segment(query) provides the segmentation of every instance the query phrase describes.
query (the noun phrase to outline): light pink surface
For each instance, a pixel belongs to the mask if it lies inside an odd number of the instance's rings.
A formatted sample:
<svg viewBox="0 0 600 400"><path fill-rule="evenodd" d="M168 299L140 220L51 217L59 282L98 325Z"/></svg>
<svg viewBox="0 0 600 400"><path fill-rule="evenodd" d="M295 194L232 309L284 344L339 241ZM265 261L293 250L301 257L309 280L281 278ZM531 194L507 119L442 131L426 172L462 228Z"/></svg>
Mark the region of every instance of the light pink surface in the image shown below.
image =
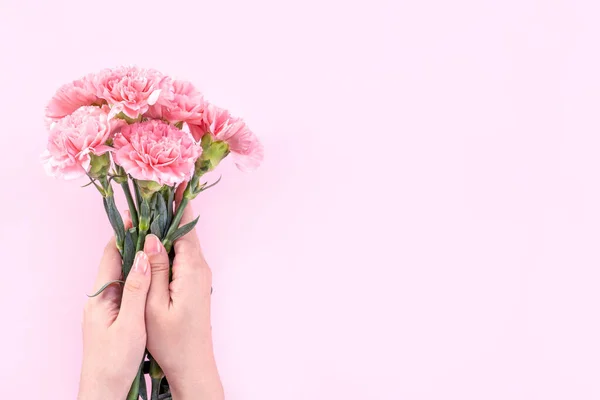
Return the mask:
<svg viewBox="0 0 600 400"><path fill-rule="evenodd" d="M202 217L198 230L214 274L214 332L217 357L229 400L443 400L600 399L600 59L598 51L600 4L596 1L463 1L272 1L48 1L0 0L0 108L2 143L1 258L0 301L2 314L0 376L2 398L74 399L81 357L80 318L100 254L110 232L97 192L46 177L38 160L46 139L42 117L45 103L60 84L101 68L132 62L191 80L213 101L243 116L265 144L266 158L258 172L243 175L231 165L220 170L224 180L194 203Z"/></svg>

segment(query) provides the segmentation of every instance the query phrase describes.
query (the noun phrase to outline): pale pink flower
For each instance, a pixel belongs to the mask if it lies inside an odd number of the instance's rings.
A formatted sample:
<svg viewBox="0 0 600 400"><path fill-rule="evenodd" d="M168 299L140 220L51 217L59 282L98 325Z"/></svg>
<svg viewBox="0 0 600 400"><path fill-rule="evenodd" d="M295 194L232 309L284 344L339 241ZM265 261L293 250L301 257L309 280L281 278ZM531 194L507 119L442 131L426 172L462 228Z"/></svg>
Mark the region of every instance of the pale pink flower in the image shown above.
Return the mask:
<svg viewBox="0 0 600 400"><path fill-rule="evenodd" d="M124 168L126 172L136 179L154 181L162 185L175 185L191 178L194 168L194 164L201 152L201 148L194 141L190 134L162 121L156 120L147 121L126 126L115 135L114 142L115 151L113 155L115 162Z"/></svg>
<svg viewBox="0 0 600 400"><path fill-rule="evenodd" d="M203 119L204 101L203 96L189 81L173 80L168 91L163 92L157 104L150 108L148 115L154 118L163 118L172 123L181 122L185 122L191 124L201 124Z"/></svg>
<svg viewBox="0 0 600 400"><path fill-rule="evenodd" d="M96 96L89 84L88 77L83 78L64 85L58 89L56 93L47 106L46 111L46 117L51 120L56 120L64 117L72 113L80 107L83 106L89 106L93 104L100 104L101 100Z"/></svg>
<svg viewBox="0 0 600 400"><path fill-rule="evenodd" d="M42 155L47 172L51 175L68 179L72 179L83 176L89 171L91 155L101 155L112 149L106 143L112 133L120 128L124 121L109 121L108 116L108 107L84 106L54 123L50 129L46 153Z"/></svg>
<svg viewBox="0 0 600 400"><path fill-rule="evenodd" d="M161 95L161 91L169 88L169 78L157 71L152 69L142 69L134 66L103 70L94 76L92 83L97 96L107 101L111 107L110 117L122 112L129 118L134 119L148 111L149 107L155 104Z"/></svg>
<svg viewBox="0 0 600 400"><path fill-rule="evenodd" d="M191 132L196 140L200 140L205 133L210 133L214 140L223 141L228 144L234 160L239 169L244 170L252 170L257 168L263 160L264 154L263 147L258 139L242 119L231 116L228 111L207 103L204 110L203 116L203 120L201 124L188 124Z"/></svg>

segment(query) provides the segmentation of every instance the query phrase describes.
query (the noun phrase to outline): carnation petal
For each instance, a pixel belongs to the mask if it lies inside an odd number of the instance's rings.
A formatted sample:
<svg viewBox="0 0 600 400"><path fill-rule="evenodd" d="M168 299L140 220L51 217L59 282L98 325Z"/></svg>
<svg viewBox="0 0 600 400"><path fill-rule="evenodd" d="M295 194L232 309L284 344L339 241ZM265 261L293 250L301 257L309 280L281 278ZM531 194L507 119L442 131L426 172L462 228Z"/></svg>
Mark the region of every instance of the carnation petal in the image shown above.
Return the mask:
<svg viewBox="0 0 600 400"><path fill-rule="evenodd" d="M153 91L148 98L147 103L152 106L153 105L156 103L161 93L161 89L159 89L154 91Z"/></svg>

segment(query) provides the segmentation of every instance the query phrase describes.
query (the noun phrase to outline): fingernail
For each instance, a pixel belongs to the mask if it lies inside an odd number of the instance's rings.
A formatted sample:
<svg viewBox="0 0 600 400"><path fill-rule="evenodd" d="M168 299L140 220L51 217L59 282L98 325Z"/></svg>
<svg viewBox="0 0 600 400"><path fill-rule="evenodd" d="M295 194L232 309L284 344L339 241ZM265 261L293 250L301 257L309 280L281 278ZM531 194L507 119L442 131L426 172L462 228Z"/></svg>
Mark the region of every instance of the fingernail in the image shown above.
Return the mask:
<svg viewBox="0 0 600 400"><path fill-rule="evenodd" d="M148 253L149 254L154 255L159 254L163 251L163 247L161 242L156 235L148 235L146 238L146 244L147 242L149 248L145 249Z"/></svg>
<svg viewBox="0 0 600 400"><path fill-rule="evenodd" d="M143 251L138 251L135 258L133 266L133 270L137 272L141 272L144 273L147 271L148 265L148 259L146 255Z"/></svg>

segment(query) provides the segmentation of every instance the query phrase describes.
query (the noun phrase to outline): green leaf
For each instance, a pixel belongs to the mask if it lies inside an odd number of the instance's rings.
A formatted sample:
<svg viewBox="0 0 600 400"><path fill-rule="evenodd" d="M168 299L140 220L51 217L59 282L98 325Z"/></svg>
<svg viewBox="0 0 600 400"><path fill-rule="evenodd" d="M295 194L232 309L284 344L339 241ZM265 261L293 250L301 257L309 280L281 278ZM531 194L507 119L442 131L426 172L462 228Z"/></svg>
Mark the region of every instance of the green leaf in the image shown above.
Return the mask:
<svg viewBox="0 0 600 400"><path fill-rule="evenodd" d="M137 228L135 227L133 227L129 229L129 232L131 235L133 243L137 243L137 238L138 236L137 232Z"/></svg>
<svg viewBox="0 0 600 400"><path fill-rule="evenodd" d="M154 219L151 225L151 233L155 234L161 240L166 233L167 210L163 196L159 194L157 197L157 200L154 215Z"/></svg>
<svg viewBox="0 0 600 400"><path fill-rule="evenodd" d="M104 197L102 198L105 211L108 216L109 214L107 199Z"/></svg>
<svg viewBox="0 0 600 400"><path fill-rule="evenodd" d="M158 237L159 239L161 238L162 230L160 224L159 218L155 218L151 224L150 228L150 232L154 235Z"/></svg>
<svg viewBox="0 0 600 400"><path fill-rule="evenodd" d="M196 219L191 222L180 227L173 233L171 240L171 242L175 242L175 241L189 232L194 228L198 221L200 217L199 215Z"/></svg>
<svg viewBox="0 0 600 400"><path fill-rule="evenodd" d="M116 283L123 284L124 284L124 281L120 280L112 280L114 281L110 281L105 284L96 292L94 294L88 295L87 296L91 298L94 297L98 296L100 294L109 286Z"/></svg>
<svg viewBox="0 0 600 400"><path fill-rule="evenodd" d="M159 399L171 399L172 397L169 384L167 379L168 378L164 377L161 382L160 384Z"/></svg>
<svg viewBox="0 0 600 400"><path fill-rule="evenodd" d="M147 392L146 381L143 373L141 373L139 384L139 394L142 399L143 400L148 400L148 396Z"/></svg>
<svg viewBox="0 0 600 400"><path fill-rule="evenodd" d="M198 193L202 192L203 191L207 190L213 187L219 183L221 181L222 177L221 175L215 182L209 185L205 184L198 189Z"/></svg>
<svg viewBox="0 0 600 400"><path fill-rule="evenodd" d="M90 180L90 182L84 185L80 186L82 188L88 187L89 186L95 183L94 182L93 180Z"/></svg>
<svg viewBox="0 0 600 400"><path fill-rule="evenodd" d="M131 269L135 256L135 243L133 239L131 230L128 230L125 236L123 256L123 263L122 267L123 275L124 279L126 280L129 273Z"/></svg>
<svg viewBox="0 0 600 400"><path fill-rule="evenodd" d="M151 213L155 213L154 212L156 208L157 198L162 197L159 192L155 193L154 194L151 199L150 203L150 207Z"/></svg>
<svg viewBox="0 0 600 400"><path fill-rule="evenodd" d="M150 207L147 201L142 201L140 208L140 219L144 219L149 220L150 216Z"/></svg>
<svg viewBox="0 0 600 400"><path fill-rule="evenodd" d="M117 241L117 246L122 253L125 231L123 221L114 201L114 197L108 196L103 199L105 207L109 221L114 230Z"/></svg>

